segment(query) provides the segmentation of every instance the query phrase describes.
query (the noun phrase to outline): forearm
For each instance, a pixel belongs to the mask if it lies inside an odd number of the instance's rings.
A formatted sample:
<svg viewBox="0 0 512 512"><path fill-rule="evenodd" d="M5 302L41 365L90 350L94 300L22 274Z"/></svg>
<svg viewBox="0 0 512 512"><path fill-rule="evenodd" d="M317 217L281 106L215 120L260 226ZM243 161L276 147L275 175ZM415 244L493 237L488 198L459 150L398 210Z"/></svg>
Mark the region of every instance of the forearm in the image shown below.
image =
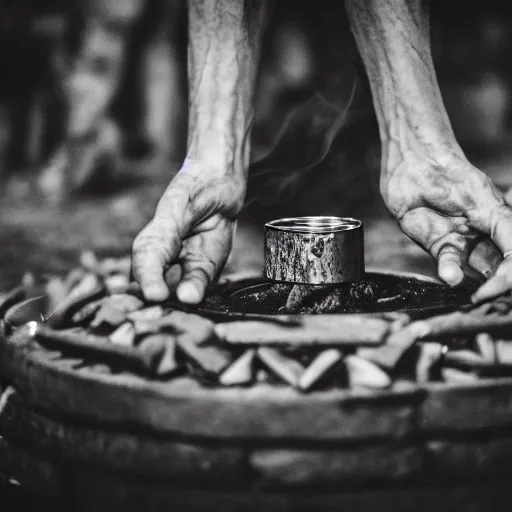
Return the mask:
<svg viewBox="0 0 512 512"><path fill-rule="evenodd" d="M231 172L245 180L249 159L249 135L253 109L252 104L262 35L267 15L269 0L188 0L189 12L189 39L188 62L189 86L188 158L202 160L221 172Z"/></svg>
<svg viewBox="0 0 512 512"><path fill-rule="evenodd" d="M445 151L462 155L452 130L441 96L431 53L428 5L422 0L346 0L346 5L353 33L368 75L378 122L383 151L382 173L391 172L400 162L404 154L409 151L426 152L442 155Z"/></svg>

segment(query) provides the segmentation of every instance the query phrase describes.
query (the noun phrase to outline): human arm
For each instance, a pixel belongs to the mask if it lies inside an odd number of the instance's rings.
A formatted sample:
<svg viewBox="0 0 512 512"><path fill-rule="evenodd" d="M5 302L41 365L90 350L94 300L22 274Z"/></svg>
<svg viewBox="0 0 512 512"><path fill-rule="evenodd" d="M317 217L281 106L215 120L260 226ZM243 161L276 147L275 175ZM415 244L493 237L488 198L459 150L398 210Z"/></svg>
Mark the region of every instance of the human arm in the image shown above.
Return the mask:
<svg viewBox="0 0 512 512"><path fill-rule="evenodd" d="M237 215L242 207L245 196L249 158L249 137L252 115L252 104L261 40L268 9L268 0L188 0L189 34L188 63L189 95L188 146L185 161L158 203L154 217L135 239L133 246L133 272L148 300L161 301L168 297L170 288L177 286L176 292L179 299L186 303L197 303L201 301L207 286L217 278L229 255Z"/></svg>
<svg viewBox="0 0 512 512"><path fill-rule="evenodd" d="M438 275L450 285L460 284L470 263L481 273L487 277L494 274L475 294L475 299L483 299L512 288L512 261L507 259L500 263L502 254L512 250L512 211L487 176L472 165L466 158L455 137L441 96L430 48L430 30L428 4L421 0L345 0L351 25L369 80L379 127L382 150L380 185L381 194L389 210L397 219L403 231L438 260ZM477 243L480 258L472 257Z"/></svg>

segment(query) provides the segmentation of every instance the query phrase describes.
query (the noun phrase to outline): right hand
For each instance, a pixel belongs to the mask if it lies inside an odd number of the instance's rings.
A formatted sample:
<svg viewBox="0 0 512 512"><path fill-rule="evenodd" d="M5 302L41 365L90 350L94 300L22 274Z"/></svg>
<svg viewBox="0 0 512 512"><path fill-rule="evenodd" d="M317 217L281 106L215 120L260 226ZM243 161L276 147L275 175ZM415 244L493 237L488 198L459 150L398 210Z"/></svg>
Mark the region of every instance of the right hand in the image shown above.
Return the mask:
<svg viewBox="0 0 512 512"><path fill-rule="evenodd" d="M135 239L133 244L132 271L147 300L160 302L168 298L170 291L176 289L177 298L183 303L197 304L202 301L207 287L215 282L223 268L230 253L237 215L242 207L245 194L245 182L228 171L214 169L198 160L186 160L181 169L171 182L158 203L154 217Z"/></svg>
<svg viewBox="0 0 512 512"><path fill-rule="evenodd" d="M381 189L383 198L390 211L397 219L403 231L438 260L438 276L448 284L454 286L461 283L465 273L476 271L488 280L474 293L473 300L477 302L490 299L512 290L512 259L503 260L502 255L512 250L512 209L487 176L475 167L455 150L438 154L425 150L404 152L400 154L399 164L387 170L381 177Z"/></svg>

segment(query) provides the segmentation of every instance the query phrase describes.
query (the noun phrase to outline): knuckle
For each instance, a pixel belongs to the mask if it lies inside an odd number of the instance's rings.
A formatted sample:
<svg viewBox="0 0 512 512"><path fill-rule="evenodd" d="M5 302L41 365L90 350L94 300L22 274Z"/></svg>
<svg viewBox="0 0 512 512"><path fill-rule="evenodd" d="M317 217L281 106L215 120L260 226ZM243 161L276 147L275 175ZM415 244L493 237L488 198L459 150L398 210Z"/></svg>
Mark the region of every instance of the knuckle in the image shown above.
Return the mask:
<svg viewBox="0 0 512 512"><path fill-rule="evenodd" d="M156 261L165 259L165 253L167 252L164 246L159 239L148 237L142 237L134 241L132 248L132 265L136 268L146 267L148 264L152 264Z"/></svg>
<svg viewBox="0 0 512 512"><path fill-rule="evenodd" d="M208 282L214 279L218 269L219 265L214 260L203 255L199 255L191 253L187 253L189 254L184 255L186 262L185 264L187 272L191 275L195 275L204 276Z"/></svg>
<svg viewBox="0 0 512 512"><path fill-rule="evenodd" d="M504 224L508 223L512 223L512 210L502 199L495 206L492 210L490 216L490 234L493 239L495 237L499 227Z"/></svg>
<svg viewBox="0 0 512 512"><path fill-rule="evenodd" d="M165 246L169 238L169 230L166 230L159 219L154 219L134 238L133 246L140 250L144 250L148 248L152 250L161 246Z"/></svg>
<svg viewBox="0 0 512 512"><path fill-rule="evenodd" d="M200 283L206 287L212 282L213 278L208 272L205 268L199 267L188 272L187 278L195 281Z"/></svg>

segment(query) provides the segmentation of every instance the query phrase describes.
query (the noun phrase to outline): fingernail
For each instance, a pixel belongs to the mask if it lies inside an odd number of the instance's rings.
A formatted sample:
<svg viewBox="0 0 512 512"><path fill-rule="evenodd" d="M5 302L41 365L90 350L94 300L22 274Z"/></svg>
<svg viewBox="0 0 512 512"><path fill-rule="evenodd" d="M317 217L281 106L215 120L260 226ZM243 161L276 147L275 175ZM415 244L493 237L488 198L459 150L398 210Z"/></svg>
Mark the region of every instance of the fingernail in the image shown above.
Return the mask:
<svg viewBox="0 0 512 512"><path fill-rule="evenodd" d="M190 282L182 282L178 287L176 293L179 300L184 303L193 304L197 304L201 302L202 298L202 294L194 284Z"/></svg>
<svg viewBox="0 0 512 512"><path fill-rule="evenodd" d="M450 286L455 286L459 284L463 280L464 274L462 270L459 266L451 265L447 265L439 269L439 277Z"/></svg>

